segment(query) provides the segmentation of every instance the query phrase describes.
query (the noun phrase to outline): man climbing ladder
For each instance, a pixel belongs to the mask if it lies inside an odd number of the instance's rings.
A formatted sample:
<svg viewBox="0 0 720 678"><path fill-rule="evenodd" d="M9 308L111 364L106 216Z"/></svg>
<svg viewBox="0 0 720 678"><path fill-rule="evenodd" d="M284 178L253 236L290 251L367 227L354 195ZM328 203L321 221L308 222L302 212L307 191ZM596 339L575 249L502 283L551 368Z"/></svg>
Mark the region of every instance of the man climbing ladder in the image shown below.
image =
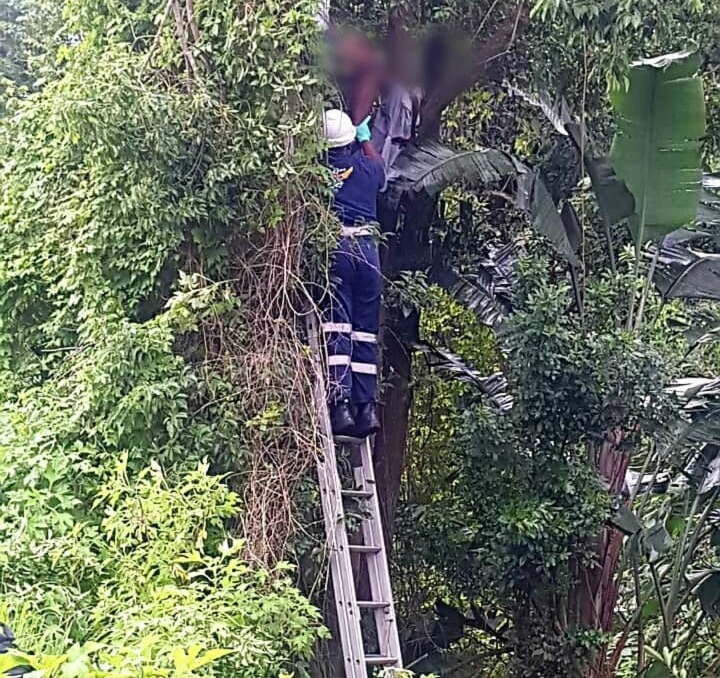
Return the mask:
<svg viewBox="0 0 720 678"><path fill-rule="evenodd" d="M376 406L377 378L377 347L382 284L377 239L377 197L385 182L384 160L370 142L370 132L367 119L356 128L347 114L337 109L325 112L324 129L329 149L328 161L333 173L335 195L333 209L342 226L337 247L332 257L330 273L330 292L325 306L323 327L328 351L330 415L333 434L340 437L364 438L378 431L380 426Z"/></svg>

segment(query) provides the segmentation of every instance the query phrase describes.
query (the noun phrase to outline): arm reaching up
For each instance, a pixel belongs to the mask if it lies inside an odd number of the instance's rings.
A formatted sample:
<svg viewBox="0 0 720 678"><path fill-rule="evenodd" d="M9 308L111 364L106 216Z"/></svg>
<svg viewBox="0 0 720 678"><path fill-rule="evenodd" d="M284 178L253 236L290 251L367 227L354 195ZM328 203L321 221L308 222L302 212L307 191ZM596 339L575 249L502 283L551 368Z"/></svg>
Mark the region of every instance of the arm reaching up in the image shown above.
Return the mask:
<svg viewBox="0 0 720 678"><path fill-rule="evenodd" d="M384 167L384 162L382 157L370 142L371 136L369 125L370 118L368 115L356 128L356 138L360 145L365 156Z"/></svg>

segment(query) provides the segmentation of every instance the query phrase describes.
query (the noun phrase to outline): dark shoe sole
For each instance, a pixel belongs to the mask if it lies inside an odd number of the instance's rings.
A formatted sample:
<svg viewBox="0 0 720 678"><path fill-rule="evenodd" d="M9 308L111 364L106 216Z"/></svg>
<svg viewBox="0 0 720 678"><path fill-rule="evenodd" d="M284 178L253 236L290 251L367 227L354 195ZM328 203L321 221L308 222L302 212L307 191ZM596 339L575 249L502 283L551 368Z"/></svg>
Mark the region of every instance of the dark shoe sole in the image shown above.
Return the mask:
<svg viewBox="0 0 720 678"><path fill-rule="evenodd" d="M369 437L376 435L379 431L381 427L375 427L368 429L364 429L358 430L357 428L354 432L354 436L355 436L363 440Z"/></svg>

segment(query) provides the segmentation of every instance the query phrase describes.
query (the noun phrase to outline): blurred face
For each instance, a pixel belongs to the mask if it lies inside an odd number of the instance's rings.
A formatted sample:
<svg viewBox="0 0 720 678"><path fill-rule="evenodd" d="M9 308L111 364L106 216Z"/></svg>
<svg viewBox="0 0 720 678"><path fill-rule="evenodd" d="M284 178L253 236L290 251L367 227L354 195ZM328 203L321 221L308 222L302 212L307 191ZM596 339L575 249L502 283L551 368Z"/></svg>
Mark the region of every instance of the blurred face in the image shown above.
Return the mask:
<svg viewBox="0 0 720 678"><path fill-rule="evenodd" d="M380 63L379 55L369 41L364 35L352 31L341 35L336 45L334 56L336 72L343 77L352 77L365 70L379 67Z"/></svg>

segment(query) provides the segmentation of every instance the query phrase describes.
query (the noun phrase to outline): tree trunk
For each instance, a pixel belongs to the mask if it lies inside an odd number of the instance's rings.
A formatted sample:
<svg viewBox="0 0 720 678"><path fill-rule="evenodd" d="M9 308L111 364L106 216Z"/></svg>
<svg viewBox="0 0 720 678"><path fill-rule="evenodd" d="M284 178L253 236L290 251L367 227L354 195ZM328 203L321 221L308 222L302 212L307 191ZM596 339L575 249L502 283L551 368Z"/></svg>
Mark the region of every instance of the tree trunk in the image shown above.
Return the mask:
<svg viewBox="0 0 720 678"><path fill-rule="evenodd" d="M617 567L620 558L624 535L618 530L606 524L602 530L596 542L598 564L593 567L578 567L578 581L570 596L571 619L575 611L577 624L581 628L607 633L612 630L618 594ZM601 478L607 485L609 494L614 497L622 492L631 455L622 446L624 438L623 432L618 429L609 433L601 445L593 451L593 462ZM611 669L608 664L608 647L606 643L600 649L595 659L589 666L586 672L587 678L610 678Z"/></svg>
<svg viewBox="0 0 720 678"><path fill-rule="evenodd" d="M412 361L411 355L399 338L390 331L386 331L384 339L384 355L386 388L382 410L382 429L376 440L376 472L387 545L391 545L394 529L394 522L405 461L406 449L412 393L410 384Z"/></svg>

